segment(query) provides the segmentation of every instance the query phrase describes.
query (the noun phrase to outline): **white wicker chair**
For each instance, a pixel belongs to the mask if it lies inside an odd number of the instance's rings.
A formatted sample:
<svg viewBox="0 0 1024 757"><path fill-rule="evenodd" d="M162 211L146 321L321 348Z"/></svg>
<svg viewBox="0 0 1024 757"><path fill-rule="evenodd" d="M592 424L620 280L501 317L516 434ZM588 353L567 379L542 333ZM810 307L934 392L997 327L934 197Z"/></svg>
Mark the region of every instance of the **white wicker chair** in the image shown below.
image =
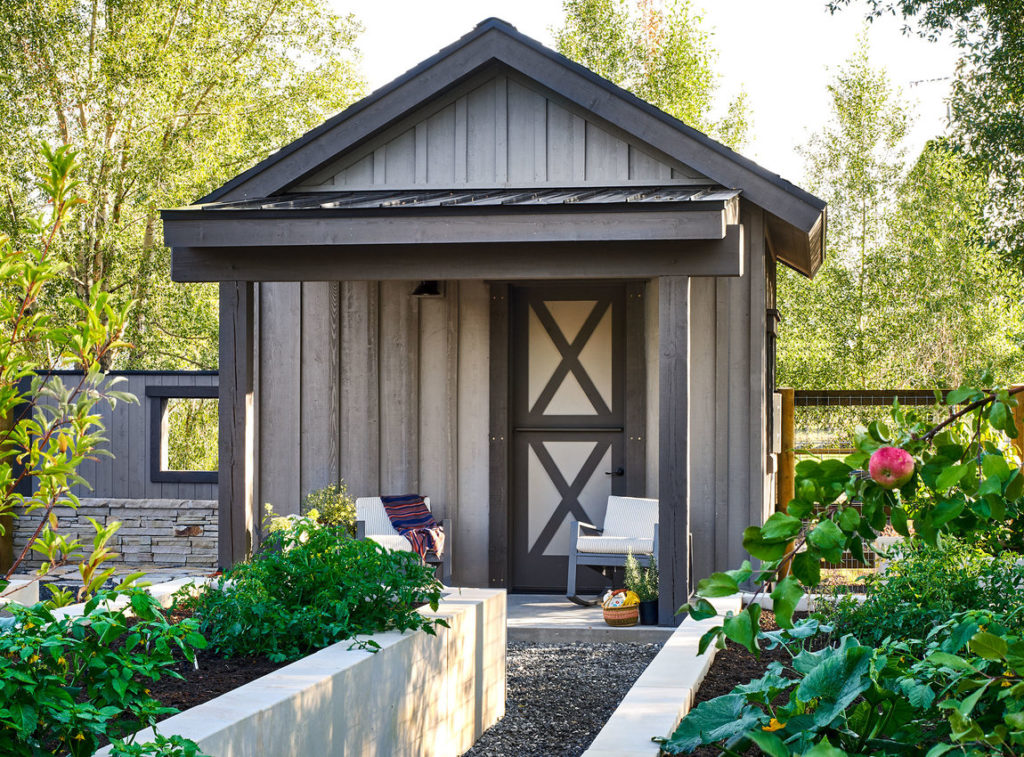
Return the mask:
<svg viewBox="0 0 1024 757"><path fill-rule="evenodd" d="M380 497L362 497L356 499L356 538L373 540L390 550L412 551L411 543L393 528ZM441 558L432 552L427 554L425 560L428 564L441 565L441 579L443 584L451 586L451 566L452 532L450 519L444 519L440 522L444 531L445 541ZM430 500L425 496L424 503L430 510Z"/></svg>
<svg viewBox="0 0 1024 757"><path fill-rule="evenodd" d="M631 550L640 566L649 567L652 559L658 561L658 500L611 495L608 500L603 527L599 529L594 525L571 520L570 545L566 597L572 601L583 606L597 605L597 600L581 599L576 592L576 576L578 566L620 567L625 565L627 555Z"/></svg>

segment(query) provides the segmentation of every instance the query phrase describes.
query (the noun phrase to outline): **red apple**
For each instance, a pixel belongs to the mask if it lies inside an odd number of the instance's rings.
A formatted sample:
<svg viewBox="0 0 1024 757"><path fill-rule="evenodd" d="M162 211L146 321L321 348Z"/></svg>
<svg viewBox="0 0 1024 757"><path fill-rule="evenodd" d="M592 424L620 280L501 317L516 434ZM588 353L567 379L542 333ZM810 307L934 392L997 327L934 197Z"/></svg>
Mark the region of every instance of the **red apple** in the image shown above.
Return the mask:
<svg viewBox="0 0 1024 757"><path fill-rule="evenodd" d="M915 464L911 455L903 449L896 447L882 447L874 452L870 458L868 467L871 478L884 489L893 489L903 487L911 478L915 469Z"/></svg>

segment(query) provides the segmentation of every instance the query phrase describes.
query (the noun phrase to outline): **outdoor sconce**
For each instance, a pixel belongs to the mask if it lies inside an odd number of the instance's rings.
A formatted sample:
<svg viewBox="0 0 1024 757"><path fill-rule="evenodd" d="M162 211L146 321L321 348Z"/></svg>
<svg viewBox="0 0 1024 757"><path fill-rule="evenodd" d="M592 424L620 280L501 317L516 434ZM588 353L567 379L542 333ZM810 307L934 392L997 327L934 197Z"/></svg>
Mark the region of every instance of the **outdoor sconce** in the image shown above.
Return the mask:
<svg viewBox="0 0 1024 757"><path fill-rule="evenodd" d="M424 280L418 284L411 294L414 297L444 297L444 282L440 282L436 280Z"/></svg>

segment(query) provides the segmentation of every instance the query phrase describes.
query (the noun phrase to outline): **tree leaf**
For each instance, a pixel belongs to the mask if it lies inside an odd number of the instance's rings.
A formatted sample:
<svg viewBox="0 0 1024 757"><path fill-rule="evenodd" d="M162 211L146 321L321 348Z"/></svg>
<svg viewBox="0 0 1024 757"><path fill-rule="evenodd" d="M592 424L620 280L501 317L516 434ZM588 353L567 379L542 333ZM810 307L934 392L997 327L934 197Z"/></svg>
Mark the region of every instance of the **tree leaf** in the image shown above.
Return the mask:
<svg viewBox="0 0 1024 757"><path fill-rule="evenodd" d="M725 573L717 572L712 574L709 578L701 579L698 584L697 592L699 596L710 598L729 596L737 593L739 591L737 581Z"/></svg>
<svg viewBox="0 0 1024 757"><path fill-rule="evenodd" d="M803 522L800 519L781 512L776 512L768 518L761 530L762 539L767 542L780 540L789 541L799 533Z"/></svg>
<svg viewBox="0 0 1024 757"><path fill-rule="evenodd" d="M986 631L979 631L972 638L969 645L971 651L984 659L1000 661L1006 658L1008 649L1007 642L1002 638Z"/></svg>
<svg viewBox="0 0 1024 757"><path fill-rule="evenodd" d="M803 551L796 554L793 559L791 569L794 576L806 587L816 587L820 582L821 561L817 555L807 551Z"/></svg>
<svg viewBox="0 0 1024 757"><path fill-rule="evenodd" d="M970 469L970 464L964 464L954 465L946 468L940 473L936 481L935 489L943 491L947 490L962 479Z"/></svg>
<svg viewBox="0 0 1024 757"><path fill-rule="evenodd" d="M804 593L797 579L793 575L787 576L777 583L770 595L773 601L773 608L778 624L781 628L792 628L792 615Z"/></svg>
<svg viewBox="0 0 1024 757"><path fill-rule="evenodd" d="M732 616L725 619L723 623L723 630L726 637L735 642L747 648L752 653L756 655L759 651L755 642L757 622L761 609L759 604L750 604L747 608Z"/></svg>

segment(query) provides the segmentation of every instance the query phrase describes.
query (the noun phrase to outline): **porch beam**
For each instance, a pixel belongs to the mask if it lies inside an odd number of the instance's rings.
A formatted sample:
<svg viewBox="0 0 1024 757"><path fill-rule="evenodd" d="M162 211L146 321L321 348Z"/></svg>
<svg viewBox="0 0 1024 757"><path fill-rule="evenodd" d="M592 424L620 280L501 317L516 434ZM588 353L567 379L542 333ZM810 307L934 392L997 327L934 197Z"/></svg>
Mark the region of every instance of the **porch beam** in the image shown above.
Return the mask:
<svg viewBox="0 0 1024 757"><path fill-rule="evenodd" d="M724 209L716 208L707 210L666 211L656 210L601 212L532 213L382 214L367 217L355 216L296 218L297 212L263 213L251 218L245 211L169 211L164 214L164 243L172 247L199 245L215 247L224 245L258 247L285 245L352 245L369 246L404 244L582 242L715 239L724 239L727 225ZM177 220L176 214L186 216Z"/></svg>
<svg viewBox="0 0 1024 757"><path fill-rule="evenodd" d="M547 279L633 279L675 275L700 276L739 276L743 274L742 251L744 233L741 225L729 225L723 239L629 242L515 244L485 245L474 244L362 246L178 247L172 248L172 279L181 282L216 281L300 281L458 279L542 280Z"/></svg>
<svg viewBox="0 0 1024 757"><path fill-rule="evenodd" d="M689 468L690 459L689 435L690 278L686 276L668 276L659 278L659 503L659 625L677 625L682 619L674 613L688 600L690 585Z"/></svg>
<svg viewBox="0 0 1024 757"><path fill-rule="evenodd" d="M218 492L219 506L218 551L220 567L227 568L249 556L259 543L258 516L254 495L255 458L254 411L254 287L251 281L229 281L220 283L219 378L219 447Z"/></svg>

